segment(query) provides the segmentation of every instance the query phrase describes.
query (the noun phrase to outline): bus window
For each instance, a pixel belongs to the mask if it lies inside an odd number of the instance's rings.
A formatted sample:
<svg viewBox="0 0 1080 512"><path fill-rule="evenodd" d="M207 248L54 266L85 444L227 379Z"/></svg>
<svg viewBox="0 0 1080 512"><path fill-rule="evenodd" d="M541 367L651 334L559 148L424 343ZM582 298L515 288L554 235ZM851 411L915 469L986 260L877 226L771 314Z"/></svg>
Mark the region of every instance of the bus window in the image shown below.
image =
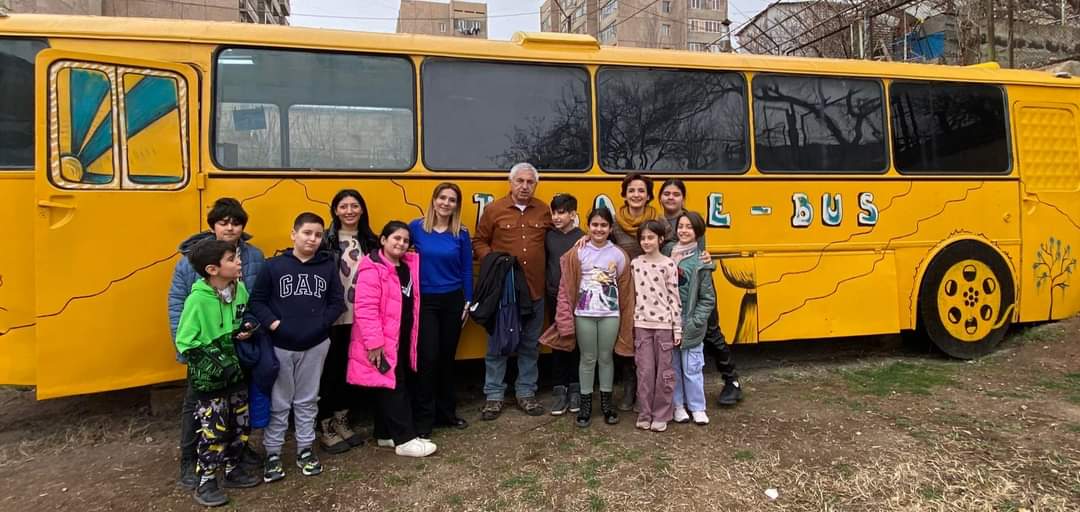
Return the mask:
<svg viewBox="0 0 1080 512"><path fill-rule="evenodd" d="M113 111L112 78L116 71L110 67L67 61L61 61L53 64L51 72L50 94L52 98L49 114L50 139L59 151L50 154L51 179L56 185L67 188L119 188L119 182L115 179L117 165L114 154L114 138L115 132Z"/></svg>
<svg viewBox="0 0 1080 512"><path fill-rule="evenodd" d="M425 61L422 67L424 161L427 167L436 170L506 170L516 162L527 161L543 170L585 170L591 165L591 113L589 76L585 70L577 67L500 63L437 59Z"/></svg>
<svg viewBox="0 0 1080 512"><path fill-rule="evenodd" d="M412 166L413 143L413 115L412 110L376 107L330 106L323 105L291 105L288 111L289 145L290 164L295 167L316 168L380 168L403 169Z"/></svg>
<svg viewBox="0 0 1080 512"><path fill-rule="evenodd" d="M890 87L891 120L895 166L901 173L966 173L999 174L1008 172L1010 166L1004 96L1001 88L991 85L977 84L893 82Z"/></svg>
<svg viewBox="0 0 1080 512"><path fill-rule="evenodd" d="M741 172L747 168L747 117L744 79L740 73L604 67L599 71L597 80L600 166L607 171L695 172Z"/></svg>
<svg viewBox="0 0 1080 512"><path fill-rule="evenodd" d="M257 169L262 168L348 170L372 169L385 170L407 170L415 161L415 112L414 75L411 61L401 57L243 48L230 48L219 52L216 61L213 140L216 165L225 169Z"/></svg>
<svg viewBox="0 0 1080 512"><path fill-rule="evenodd" d="M884 125L884 104L881 83L875 80L798 76L756 75L752 82L756 164L764 172L855 172L870 173L885 172L887 165Z"/></svg>
<svg viewBox="0 0 1080 512"><path fill-rule="evenodd" d="M34 63L36 54L47 46L44 42L35 40L0 38L0 168L23 169L33 168L34 162Z"/></svg>
<svg viewBox="0 0 1080 512"><path fill-rule="evenodd" d="M127 158L127 178L132 186L158 186L181 185L186 178L187 161L184 110L179 106L187 103L181 100L180 80L164 72L126 70L122 76L126 147L124 152Z"/></svg>
<svg viewBox="0 0 1080 512"><path fill-rule="evenodd" d="M282 159L280 121L278 106L264 103L219 102L216 106L215 143L217 164L224 169L249 168L282 168Z"/></svg>

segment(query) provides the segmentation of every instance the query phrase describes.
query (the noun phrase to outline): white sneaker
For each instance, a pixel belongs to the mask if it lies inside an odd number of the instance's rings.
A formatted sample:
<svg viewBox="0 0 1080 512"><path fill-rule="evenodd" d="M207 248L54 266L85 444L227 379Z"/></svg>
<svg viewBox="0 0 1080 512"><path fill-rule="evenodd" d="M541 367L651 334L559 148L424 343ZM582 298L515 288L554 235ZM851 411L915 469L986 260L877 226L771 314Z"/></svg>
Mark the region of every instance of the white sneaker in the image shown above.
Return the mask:
<svg viewBox="0 0 1080 512"><path fill-rule="evenodd" d="M415 438L405 443L395 447L395 453L400 456L411 457L425 457L430 455L436 451L436 447L434 443L426 442L419 438Z"/></svg>
<svg viewBox="0 0 1080 512"><path fill-rule="evenodd" d="M698 425L706 425L709 423L709 419L705 411L694 411L691 413L694 423Z"/></svg>
<svg viewBox="0 0 1080 512"><path fill-rule="evenodd" d="M377 439L377 446L383 448L394 448L395 446L393 439Z"/></svg>
<svg viewBox="0 0 1080 512"><path fill-rule="evenodd" d="M676 407L674 413L674 418L673 418L676 423L685 423L689 421L690 417L684 407Z"/></svg>
<svg viewBox="0 0 1080 512"><path fill-rule="evenodd" d="M655 432L662 432L666 431L667 427L667 422L651 422L651 430Z"/></svg>
<svg viewBox="0 0 1080 512"><path fill-rule="evenodd" d="M647 421L640 420L635 423L635 427L639 429L645 430L649 430L651 423Z"/></svg>

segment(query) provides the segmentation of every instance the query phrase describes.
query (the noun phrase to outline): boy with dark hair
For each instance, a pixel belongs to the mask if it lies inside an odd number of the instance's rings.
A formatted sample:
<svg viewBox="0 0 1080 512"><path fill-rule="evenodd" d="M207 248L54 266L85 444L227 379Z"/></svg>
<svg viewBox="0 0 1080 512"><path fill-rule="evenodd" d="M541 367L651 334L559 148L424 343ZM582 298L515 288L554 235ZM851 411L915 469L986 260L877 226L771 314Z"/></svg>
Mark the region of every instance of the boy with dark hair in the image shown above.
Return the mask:
<svg viewBox="0 0 1080 512"><path fill-rule="evenodd" d="M344 290L338 276L334 257L327 251L321 250L324 233L324 220L315 213L305 212L296 217L291 235L293 247L268 260L258 278L250 309L269 333L279 365L279 372L272 391L270 420L262 440L267 453L263 478L266 483L281 480L285 475L281 454L291 411L294 421L297 446L297 465L306 477L321 473L322 467L313 450L320 380L329 345L329 329L345 309Z"/></svg>
<svg viewBox="0 0 1080 512"><path fill-rule="evenodd" d="M179 250L183 257L177 262L168 294L168 303L171 337L175 344L178 323L186 300L199 276L197 270L188 259L194 247L201 242L211 240L225 241L232 245L241 264L242 279L249 294L253 289L255 279L264 262L263 253L256 247L248 243L252 236L244 232L248 217L240 202L233 198L226 197L216 200L206 217L209 230L191 236L180 244ZM193 490L195 486L196 445L199 423L195 416L196 397L189 384L181 410L180 458L181 462L179 485L187 490ZM269 399L252 386L249 392L249 403L251 407L251 426L257 429L265 426L269 412ZM254 450L245 444L242 460L245 466L252 467L258 466L261 461ZM185 358L178 353L177 360L184 364Z"/></svg>
<svg viewBox="0 0 1080 512"><path fill-rule="evenodd" d="M195 501L204 506L219 506L227 503L228 499L217 484L216 472L223 463L225 468L224 487L253 487L260 483L259 478L239 467L241 454L250 433L246 387L232 338L246 341L254 329L240 330L248 299L247 288L239 279L242 266L233 243L222 240L207 240L195 245L188 258L193 268L203 278L196 281L185 301L176 332L176 348L187 360L188 383L196 398L196 413L200 426L198 430Z"/></svg>
<svg viewBox="0 0 1080 512"><path fill-rule="evenodd" d="M557 194L551 201L552 226L545 235L546 268L545 273L545 285L546 303L551 305L552 314L548 319L552 321L561 277L560 258L584 236L584 232L576 226L578 202L576 198L569 194ZM574 414L580 410L580 391L578 369L580 354L576 346L572 352L552 350L553 386L553 401L550 411L551 415L561 416L568 410Z"/></svg>

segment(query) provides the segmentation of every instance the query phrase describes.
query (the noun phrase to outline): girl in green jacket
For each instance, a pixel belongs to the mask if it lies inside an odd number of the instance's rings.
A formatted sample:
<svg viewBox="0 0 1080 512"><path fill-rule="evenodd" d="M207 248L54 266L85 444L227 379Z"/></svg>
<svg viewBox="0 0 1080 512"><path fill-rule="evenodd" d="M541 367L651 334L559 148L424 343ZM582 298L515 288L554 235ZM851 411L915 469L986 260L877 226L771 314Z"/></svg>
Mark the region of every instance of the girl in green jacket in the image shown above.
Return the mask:
<svg viewBox="0 0 1080 512"><path fill-rule="evenodd" d="M682 305L682 342L678 350L673 351L672 367L675 372L674 409L674 422L683 423L691 419L698 425L708 424L703 376L704 358L702 341L705 335L709 315L715 309L716 297L711 275L716 265L702 262L700 256L702 249L697 241L705 236L705 222L698 213L685 211L677 217L676 238L665 246L665 252L677 263L679 278L679 292Z"/></svg>

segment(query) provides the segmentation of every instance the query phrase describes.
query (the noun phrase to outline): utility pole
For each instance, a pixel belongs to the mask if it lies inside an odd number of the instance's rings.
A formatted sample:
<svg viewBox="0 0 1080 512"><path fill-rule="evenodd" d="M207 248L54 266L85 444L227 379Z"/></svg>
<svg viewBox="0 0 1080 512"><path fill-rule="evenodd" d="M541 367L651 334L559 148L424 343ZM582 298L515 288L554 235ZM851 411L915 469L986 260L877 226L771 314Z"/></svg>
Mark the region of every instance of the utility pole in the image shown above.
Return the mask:
<svg viewBox="0 0 1080 512"><path fill-rule="evenodd" d="M1007 8L1008 10L1007 18L1008 30L1007 41L1008 63L1008 68L1015 68L1014 51L1014 20L1015 0L1008 0Z"/></svg>
<svg viewBox="0 0 1080 512"><path fill-rule="evenodd" d="M989 57L990 61L995 62L997 61L996 45L995 38L996 40L994 23L993 0L986 0L987 37L987 39L989 50Z"/></svg>

